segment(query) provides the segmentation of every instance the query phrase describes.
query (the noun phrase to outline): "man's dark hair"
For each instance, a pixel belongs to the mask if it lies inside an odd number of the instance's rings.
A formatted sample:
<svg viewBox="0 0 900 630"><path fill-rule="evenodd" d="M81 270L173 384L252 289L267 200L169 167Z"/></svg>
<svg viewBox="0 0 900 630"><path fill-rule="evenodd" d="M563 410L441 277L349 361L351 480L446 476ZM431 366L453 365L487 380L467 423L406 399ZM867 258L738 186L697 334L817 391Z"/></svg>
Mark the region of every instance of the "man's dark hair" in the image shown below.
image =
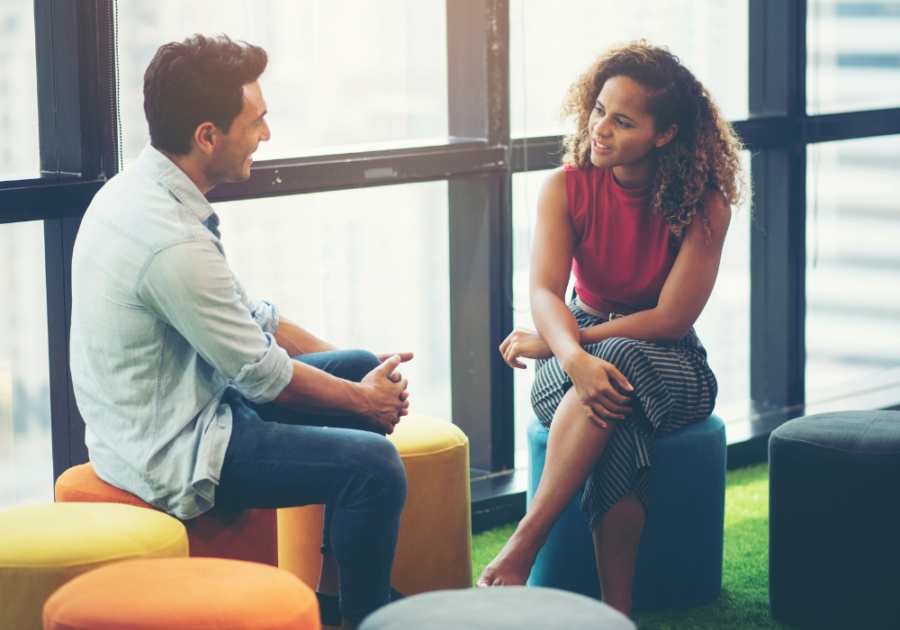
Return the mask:
<svg viewBox="0 0 900 630"><path fill-rule="evenodd" d="M227 134L233 122L243 109L243 85L255 82L267 66L267 54L262 48L242 42L235 42L225 35L210 37L196 34L180 43L174 42L160 46L144 75L144 109L149 125L151 143L155 148L177 155L189 154L191 147L191 139L197 127L204 122L210 122Z"/></svg>

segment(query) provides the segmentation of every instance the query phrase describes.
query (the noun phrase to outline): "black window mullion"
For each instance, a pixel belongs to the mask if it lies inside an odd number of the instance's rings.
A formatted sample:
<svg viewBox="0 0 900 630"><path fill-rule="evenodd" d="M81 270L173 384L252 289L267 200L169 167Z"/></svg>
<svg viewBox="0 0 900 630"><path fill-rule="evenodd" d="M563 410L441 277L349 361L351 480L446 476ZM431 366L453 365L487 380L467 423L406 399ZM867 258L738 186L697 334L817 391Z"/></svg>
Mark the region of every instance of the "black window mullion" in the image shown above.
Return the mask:
<svg viewBox="0 0 900 630"><path fill-rule="evenodd" d="M751 170L753 184L756 228L751 231L751 289L750 362L751 398L762 406L791 407L804 403L805 335L805 273L806 151L802 136L805 119L805 34L806 0L750 0L749 68L751 125L754 117L769 117L768 126L780 125L788 139L787 146L762 148L752 157Z"/></svg>
<svg viewBox="0 0 900 630"><path fill-rule="evenodd" d="M50 377L51 427L52 436L54 479L70 467L89 461L84 439L85 425L76 405L69 367L69 337L71 310L71 259L76 234L81 221L80 217L61 218L44 221L45 243L45 259L47 290L48 330Z"/></svg>
<svg viewBox="0 0 900 630"><path fill-rule="evenodd" d="M78 411L74 396L68 358L71 305L71 267L73 247L82 215L105 173L114 174L116 164L108 147L116 135L109 122L114 116L115 91L109 88L101 98L101 68L111 68L114 37L108 28L103 33L104 49L100 49L99 12L110 10L113 0L82 1L56 0L35 0L35 21L41 171L59 178L50 185L9 191L4 194L22 199L30 211L40 211L42 205L51 205L48 214L66 214L67 218L53 218L44 220L45 260L50 370L51 427L55 478L70 466L87 461L83 420ZM76 187L81 195L66 196L67 188ZM109 163L104 171L104 156Z"/></svg>
<svg viewBox="0 0 900 630"><path fill-rule="evenodd" d="M511 239L509 148L509 102L508 65L509 17L507 0L462 0L447 2L449 130L451 139L478 139L500 148L501 170L448 179L451 312L451 371L453 420L470 438L470 463L474 469L497 471L514 467L513 379L497 348L512 326L511 291Z"/></svg>

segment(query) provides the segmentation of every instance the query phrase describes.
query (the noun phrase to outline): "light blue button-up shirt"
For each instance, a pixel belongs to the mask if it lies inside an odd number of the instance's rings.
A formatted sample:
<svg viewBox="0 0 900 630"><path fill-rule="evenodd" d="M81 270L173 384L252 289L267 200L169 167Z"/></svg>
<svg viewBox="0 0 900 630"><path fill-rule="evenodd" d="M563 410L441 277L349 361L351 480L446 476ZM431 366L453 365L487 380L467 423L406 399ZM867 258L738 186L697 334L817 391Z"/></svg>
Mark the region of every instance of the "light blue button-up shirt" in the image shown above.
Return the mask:
<svg viewBox="0 0 900 630"><path fill-rule="evenodd" d="M93 466L102 479L181 519L193 518L211 508L232 426L231 408L221 400L227 387L233 387L252 402L267 402L276 398L292 378L292 364L287 352L276 345L273 335L278 325L278 310L268 302L251 299L226 262L213 208L189 178L170 160L148 144L135 164L110 180L96 195L83 219L74 248L72 268L72 309L70 359L76 401L87 426L86 441Z"/></svg>

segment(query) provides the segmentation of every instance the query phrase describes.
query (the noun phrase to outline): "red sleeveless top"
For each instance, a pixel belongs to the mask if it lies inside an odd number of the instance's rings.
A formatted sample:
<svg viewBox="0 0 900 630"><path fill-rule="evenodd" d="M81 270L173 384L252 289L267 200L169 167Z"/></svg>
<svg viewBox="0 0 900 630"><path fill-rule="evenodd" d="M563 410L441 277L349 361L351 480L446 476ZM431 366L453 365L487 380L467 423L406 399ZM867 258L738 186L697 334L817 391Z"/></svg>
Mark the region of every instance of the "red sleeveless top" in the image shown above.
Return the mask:
<svg viewBox="0 0 900 630"><path fill-rule="evenodd" d="M672 234L663 218L650 210L650 187L637 190L624 189L614 181L612 170L589 166L585 171L568 166L564 168L569 213L576 233L573 261L576 294L587 304L602 311L626 315L655 307L681 245L681 239Z"/></svg>

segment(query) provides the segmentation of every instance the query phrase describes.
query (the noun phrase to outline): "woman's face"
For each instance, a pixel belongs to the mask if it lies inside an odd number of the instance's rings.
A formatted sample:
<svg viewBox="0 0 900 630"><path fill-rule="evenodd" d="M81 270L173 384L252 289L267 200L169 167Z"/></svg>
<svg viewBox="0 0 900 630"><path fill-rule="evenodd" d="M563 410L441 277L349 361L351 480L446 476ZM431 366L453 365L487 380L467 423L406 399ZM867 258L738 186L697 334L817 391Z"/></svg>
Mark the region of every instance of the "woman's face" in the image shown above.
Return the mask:
<svg viewBox="0 0 900 630"><path fill-rule="evenodd" d="M652 148L663 146L673 137L677 129L674 125L668 130L662 133L657 132L655 118L646 112L646 88L627 76L615 76L605 82L598 96L588 122L591 141L591 162L598 168L613 168L616 179L623 187L639 187L649 184Z"/></svg>

